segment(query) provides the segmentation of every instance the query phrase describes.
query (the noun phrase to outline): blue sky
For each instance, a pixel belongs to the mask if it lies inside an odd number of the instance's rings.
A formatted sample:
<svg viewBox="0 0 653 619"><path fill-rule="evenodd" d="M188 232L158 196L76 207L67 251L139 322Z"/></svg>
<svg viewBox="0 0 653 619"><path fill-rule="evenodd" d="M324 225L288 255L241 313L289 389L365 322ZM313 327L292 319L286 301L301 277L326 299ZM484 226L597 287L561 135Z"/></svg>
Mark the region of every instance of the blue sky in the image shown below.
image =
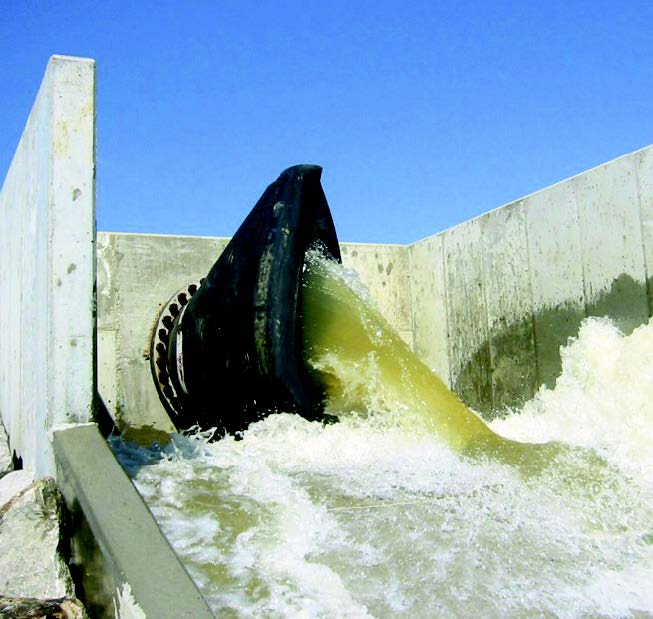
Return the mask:
<svg viewBox="0 0 653 619"><path fill-rule="evenodd" d="M371 2L248 2L62 2L3 0L0 5L0 178L4 178L49 57L55 53L93 57L97 62L97 217L99 230L230 236L264 189L285 167L298 163L318 163L324 167L323 183L341 241L409 243L608 160L653 143L653 3L635 2Z"/></svg>

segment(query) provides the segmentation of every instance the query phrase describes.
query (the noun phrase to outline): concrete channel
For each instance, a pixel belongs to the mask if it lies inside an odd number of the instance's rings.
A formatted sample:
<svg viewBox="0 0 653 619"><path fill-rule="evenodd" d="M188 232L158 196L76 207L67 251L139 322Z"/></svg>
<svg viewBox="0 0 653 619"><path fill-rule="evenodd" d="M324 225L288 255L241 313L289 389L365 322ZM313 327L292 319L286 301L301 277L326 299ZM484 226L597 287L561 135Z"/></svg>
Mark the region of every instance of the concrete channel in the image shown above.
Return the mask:
<svg viewBox="0 0 653 619"><path fill-rule="evenodd" d="M13 302L0 305L0 322L4 333L0 358L0 412L14 451L37 476L55 476L64 494L74 525L72 564L86 603L98 616L111 615L114 601L128 584L134 601L146 617L211 617L203 599L158 528L152 516L109 449L96 424L105 408L120 429L142 425L167 432L172 430L153 385L148 356L150 334L161 307L181 287L204 276L229 239L102 232L95 231L95 64L89 59L52 56L0 195L0 250L5 266L0 273L0 294ZM609 315L626 333L647 321L653 312L653 147L648 147L583 173L462 224L409 245L342 244L344 264L357 270L385 317L415 351L468 404L489 418L530 398L541 384L553 385L560 370L559 347L575 334L586 316Z"/></svg>

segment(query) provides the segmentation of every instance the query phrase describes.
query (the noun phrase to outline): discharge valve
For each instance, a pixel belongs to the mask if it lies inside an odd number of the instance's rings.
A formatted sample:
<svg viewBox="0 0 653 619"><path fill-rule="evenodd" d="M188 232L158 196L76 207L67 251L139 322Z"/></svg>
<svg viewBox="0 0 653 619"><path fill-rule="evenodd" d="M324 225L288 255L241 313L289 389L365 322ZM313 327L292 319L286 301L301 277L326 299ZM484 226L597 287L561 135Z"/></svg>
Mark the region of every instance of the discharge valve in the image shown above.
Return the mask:
<svg viewBox="0 0 653 619"><path fill-rule="evenodd" d="M297 165L286 170L265 191L204 279L188 284L168 301L159 317L151 339L151 369L160 399L178 430L198 426L202 429L217 428L217 435L239 433L251 423L273 412L295 412L309 419L320 419L323 414L323 394L310 378L305 367L302 350L301 283L305 252L318 245L326 255L340 263L341 257L333 220L320 181L322 169L314 165Z"/></svg>

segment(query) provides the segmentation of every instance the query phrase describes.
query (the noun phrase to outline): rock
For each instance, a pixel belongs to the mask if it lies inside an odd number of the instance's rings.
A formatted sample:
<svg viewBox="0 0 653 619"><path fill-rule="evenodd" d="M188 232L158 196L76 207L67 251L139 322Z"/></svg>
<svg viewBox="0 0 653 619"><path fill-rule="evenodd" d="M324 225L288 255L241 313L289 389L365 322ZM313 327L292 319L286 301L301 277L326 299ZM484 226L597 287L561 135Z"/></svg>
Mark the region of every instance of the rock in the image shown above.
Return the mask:
<svg viewBox="0 0 653 619"><path fill-rule="evenodd" d="M45 600L41 600L34 598L13 598L0 595L0 617L31 619L89 619L83 606L80 601L74 598L67 597Z"/></svg>
<svg viewBox="0 0 653 619"><path fill-rule="evenodd" d="M74 586L68 567L61 554L64 505L63 498L54 481L50 477L37 481L0 507L0 591L4 596L49 599L74 596Z"/></svg>
<svg viewBox="0 0 653 619"><path fill-rule="evenodd" d="M1 420L0 421L0 478L1 478L8 473L13 470L13 462L7 434Z"/></svg>
<svg viewBox="0 0 653 619"><path fill-rule="evenodd" d="M34 482L34 476L32 472L27 470L18 470L7 473L4 477L0 478L0 508L3 506L16 495L24 490Z"/></svg>

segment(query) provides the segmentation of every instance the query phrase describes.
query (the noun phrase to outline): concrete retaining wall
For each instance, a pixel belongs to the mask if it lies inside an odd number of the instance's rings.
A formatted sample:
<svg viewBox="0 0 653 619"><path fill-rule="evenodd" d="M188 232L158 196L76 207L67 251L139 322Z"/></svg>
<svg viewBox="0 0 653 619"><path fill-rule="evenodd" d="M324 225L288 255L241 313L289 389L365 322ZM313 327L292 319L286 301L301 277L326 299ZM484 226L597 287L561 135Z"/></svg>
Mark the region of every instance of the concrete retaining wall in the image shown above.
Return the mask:
<svg viewBox="0 0 653 619"><path fill-rule="evenodd" d="M94 401L95 302L94 121L94 61L53 55L50 62L0 194L0 299L0 324L3 328L0 343L0 414L10 437L11 447L38 476L55 473L54 461L48 432L57 425L90 420Z"/></svg>
<svg viewBox="0 0 653 619"><path fill-rule="evenodd" d="M540 384L553 385L560 370L559 347L576 334L581 320L587 316L611 316L626 333L647 321L653 310L653 146L605 164L410 246L410 269L412 284L412 308L415 350L473 407L489 416L530 398Z"/></svg>
<svg viewBox="0 0 653 619"><path fill-rule="evenodd" d="M610 315L626 333L647 320L653 307L652 291L653 247L653 147L620 158L411 245L342 244L344 265L357 270L383 314L419 356L472 407L490 417L531 397L541 384L553 385L560 370L559 347L576 334L581 320L587 316ZM147 358L149 335L162 304L182 286L205 275L229 239L101 233L98 240L100 387L113 415L120 421L171 429L153 387Z"/></svg>
<svg viewBox="0 0 653 619"><path fill-rule="evenodd" d="M228 242L227 238L191 237L106 233L99 232L98 237L98 306L99 388L108 409L118 424L149 425L169 432L173 428L158 398L151 375L149 359L149 342L152 329L161 309L171 296L184 286L205 276ZM344 264L357 270L384 314L396 330L412 345L412 318L410 304L408 247L395 245L342 244Z"/></svg>

